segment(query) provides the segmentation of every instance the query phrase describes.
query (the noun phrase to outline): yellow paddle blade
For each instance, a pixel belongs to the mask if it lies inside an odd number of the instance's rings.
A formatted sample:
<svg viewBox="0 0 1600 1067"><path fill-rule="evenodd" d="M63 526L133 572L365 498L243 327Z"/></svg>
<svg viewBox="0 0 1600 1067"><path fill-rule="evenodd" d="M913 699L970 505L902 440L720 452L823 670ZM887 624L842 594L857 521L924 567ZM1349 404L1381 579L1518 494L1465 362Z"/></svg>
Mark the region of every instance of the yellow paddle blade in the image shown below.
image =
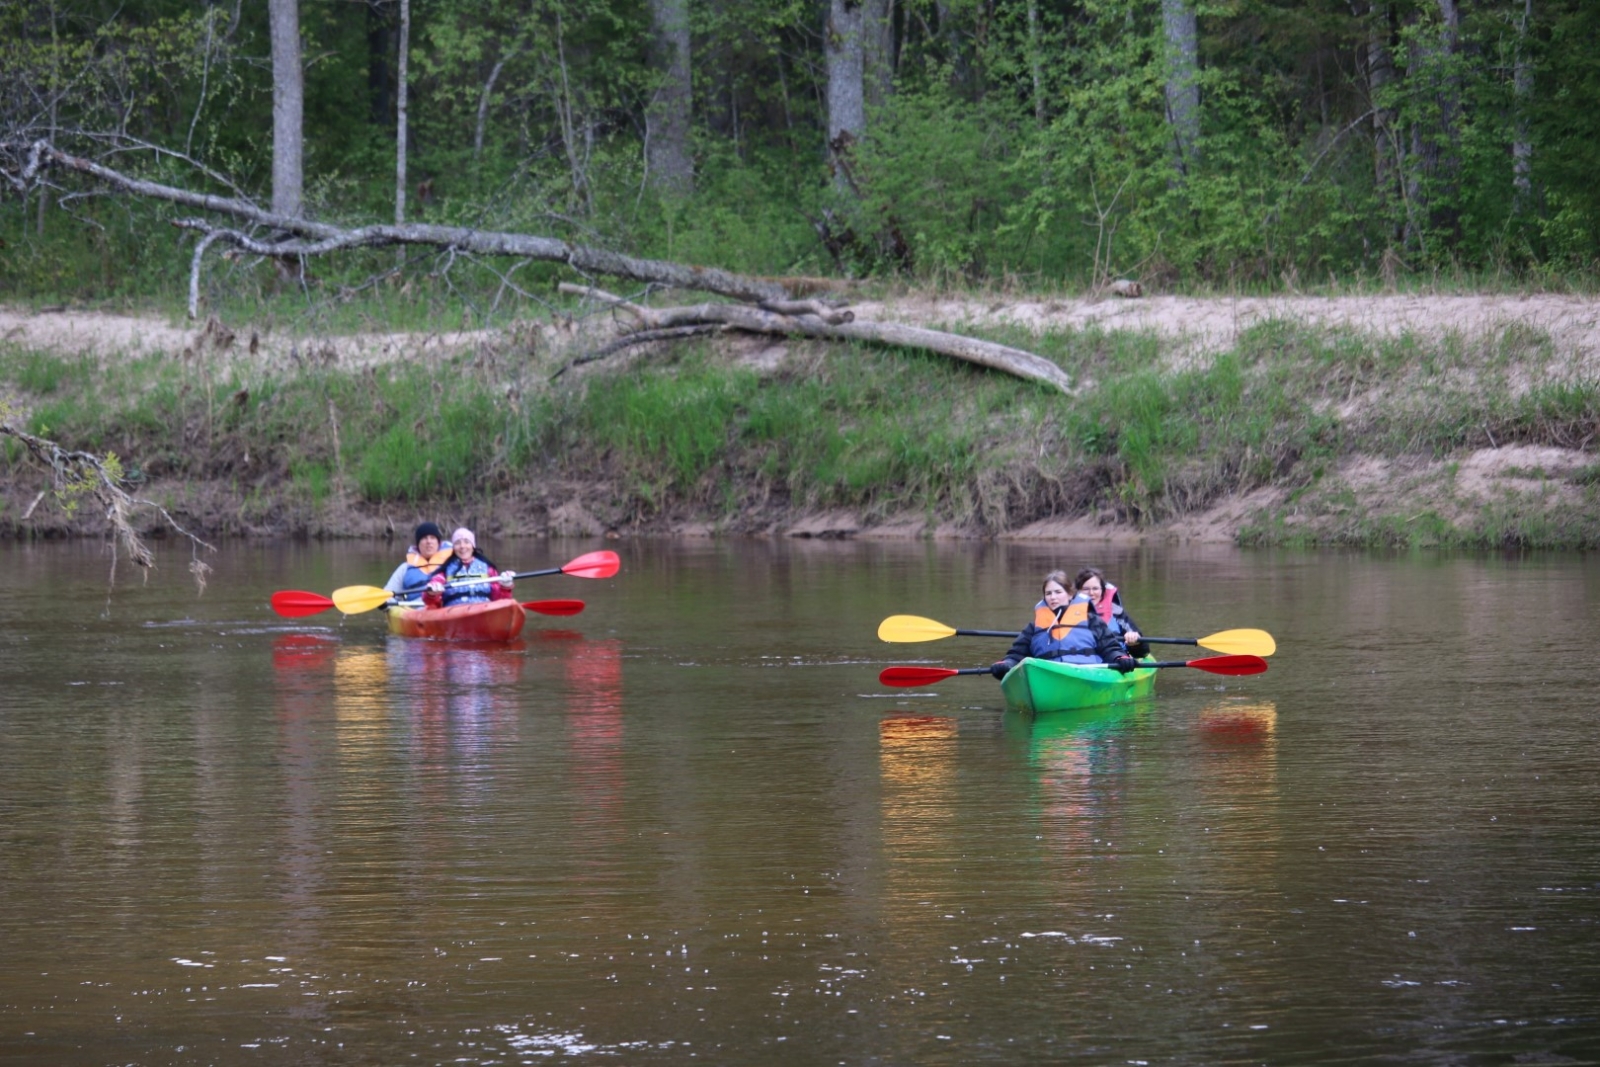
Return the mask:
<svg viewBox="0 0 1600 1067"><path fill-rule="evenodd" d="M338 609L346 615L360 613L373 610L389 600L392 594L384 589L368 586L351 586L341 588L334 591L331 598Z"/></svg>
<svg viewBox="0 0 1600 1067"><path fill-rule="evenodd" d="M1258 629L1235 629L1215 633L1198 639L1198 643L1201 647L1228 654L1251 655L1266 657L1273 655L1276 649L1275 639L1268 633Z"/></svg>
<svg viewBox="0 0 1600 1067"><path fill-rule="evenodd" d="M903 643L929 641L954 636L957 630L931 619L909 615L895 615L884 619L878 629L878 636L881 641Z"/></svg>

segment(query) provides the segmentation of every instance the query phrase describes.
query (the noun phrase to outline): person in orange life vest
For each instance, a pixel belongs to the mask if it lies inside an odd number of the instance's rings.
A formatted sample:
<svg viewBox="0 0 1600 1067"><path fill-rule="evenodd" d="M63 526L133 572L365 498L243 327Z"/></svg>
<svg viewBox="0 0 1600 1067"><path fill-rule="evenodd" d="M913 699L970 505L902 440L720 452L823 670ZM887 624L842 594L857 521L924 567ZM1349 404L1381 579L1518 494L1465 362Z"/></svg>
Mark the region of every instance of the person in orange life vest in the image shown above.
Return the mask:
<svg viewBox="0 0 1600 1067"><path fill-rule="evenodd" d="M408 548L405 560L396 569L383 588L396 596L390 603L414 602L420 597L422 588L439 568L451 558L451 549L442 546L442 532L436 524L424 520L414 530L414 543Z"/></svg>
<svg viewBox="0 0 1600 1067"><path fill-rule="evenodd" d="M451 538L453 555L430 579L424 595L424 604L430 608L513 598L513 574L503 574L485 557L477 554L475 536L471 530L463 527L454 531ZM482 578L484 581L461 581L467 578Z"/></svg>
<svg viewBox="0 0 1600 1067"><path fill-rule="evenodd" d="M1125 673L1137 665L1120 638L1091 607L1089 599L1081 594L1075 596L1066 574L1058 569L1046 575L1042 587L1043 599L1035 606L1035 618L1019 634L1006 656L992 665L990 671L997 680L1001 678L1025 657L1083 664L1106 663Z"/></svg>
<svg viewBox="0 0 1600 1067"><path fill-rule="evenodd" d="M1137 658L1144 658L1150 654L1149 648L1142 640L1140 628L1124 607L1117 587L1106 581L1102 572L1096 568L1086 567L1079 572L1075 580L1076 589L1093 603L1097 612L1111 630L1117 634L1128 648L1129 654Z"/></svg>

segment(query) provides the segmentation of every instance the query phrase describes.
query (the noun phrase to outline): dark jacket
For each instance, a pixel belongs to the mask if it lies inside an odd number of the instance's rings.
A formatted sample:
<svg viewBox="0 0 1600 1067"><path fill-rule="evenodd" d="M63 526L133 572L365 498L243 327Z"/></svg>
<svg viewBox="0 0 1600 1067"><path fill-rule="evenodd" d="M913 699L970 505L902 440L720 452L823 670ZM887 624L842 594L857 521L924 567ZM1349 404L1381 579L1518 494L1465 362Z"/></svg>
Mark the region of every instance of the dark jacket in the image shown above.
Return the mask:
<svg viewBox="0 0 1600 1067"><path fill-rule="evenodd" d="M1117 596L1114 600L1113 617L1108 629L1113 629L1119 638L1129 630L1143 634L1143 629L1125 609ZM1137 658L1144 658L1151 654L1147 644L1142 640L1136 644L1128 646L1128 653Z"/></svg>

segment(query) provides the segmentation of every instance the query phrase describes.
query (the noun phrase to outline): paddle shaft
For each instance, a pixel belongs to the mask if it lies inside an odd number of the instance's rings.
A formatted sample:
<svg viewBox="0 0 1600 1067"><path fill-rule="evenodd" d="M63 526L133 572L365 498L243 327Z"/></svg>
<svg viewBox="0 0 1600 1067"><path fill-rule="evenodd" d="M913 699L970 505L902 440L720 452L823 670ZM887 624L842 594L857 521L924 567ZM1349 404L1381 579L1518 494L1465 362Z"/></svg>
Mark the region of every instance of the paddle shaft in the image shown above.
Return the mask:
<svg viewBox="0 0 1600 1067"><path fill-rule="evenodd" d="M1139 662L1136 669L1187 667L1218 674L1231 675L1257 674L1268 670L1268 665L1263 658L1251 655L1226 655L1185 661ZM932 684L949 677L993 673L990 667L958 669L912 666L888 667L879 674L881 684L905 687ZM1081 664L1084 668L1117 669L1109 664Z"/></svg>
<svg viewBox="0 0 1600 1067"><path fill-rule="evenodd" d="M563 573L562 568L556 567L536 571L514 572L503 572L497 575L476 575L449 579L445 584L452 588L494 582L503 577L510 577L514 580L524 578L553 575ZM431 583L424 583L420 585L404 588L396 592L394 596L404 596L414 593L425 592Z"/></svg>

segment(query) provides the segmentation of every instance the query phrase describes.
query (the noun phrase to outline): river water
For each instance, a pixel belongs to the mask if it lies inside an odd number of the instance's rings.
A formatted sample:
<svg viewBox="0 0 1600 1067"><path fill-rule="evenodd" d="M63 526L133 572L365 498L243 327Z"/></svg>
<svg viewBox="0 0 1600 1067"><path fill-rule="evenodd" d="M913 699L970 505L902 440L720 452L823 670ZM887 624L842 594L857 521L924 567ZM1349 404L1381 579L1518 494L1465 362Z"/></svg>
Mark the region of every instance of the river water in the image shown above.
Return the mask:
<svg viewBox="0 0 1600 1067"><path fill-rule="evenodd" d="M1030 1064L1589 1063L1600 1061L1600 735L1595 688L1600 566L1581 556L1477 557L958 544L518 541L484 547L504 565L528 571L609 546L624 558L615 579L542 578L519 583L519 597L583 597L581 616L540 618L510 647L464 647L387 638L380 613L282 620L267 608L272 591L382 583L395 558L383 545L224 546L200 595L170 542L147 584L95 544L0 545L8 589L0 613L0 1061L7 1064L426 1063ZM1269 673L1245 678L1163 670L1155 699L1114 713L1028 717L1004 711L992 678L962 676L922 689L882 689L875 674L894 662L978 667L997 657L1004 642L961 637L920 645L883 645L874 634L886 614L917 613L963 629L1019 627L1044 570L1103 565L1148 633L1181 636L1258 626L1278 638Z"/></svg>

